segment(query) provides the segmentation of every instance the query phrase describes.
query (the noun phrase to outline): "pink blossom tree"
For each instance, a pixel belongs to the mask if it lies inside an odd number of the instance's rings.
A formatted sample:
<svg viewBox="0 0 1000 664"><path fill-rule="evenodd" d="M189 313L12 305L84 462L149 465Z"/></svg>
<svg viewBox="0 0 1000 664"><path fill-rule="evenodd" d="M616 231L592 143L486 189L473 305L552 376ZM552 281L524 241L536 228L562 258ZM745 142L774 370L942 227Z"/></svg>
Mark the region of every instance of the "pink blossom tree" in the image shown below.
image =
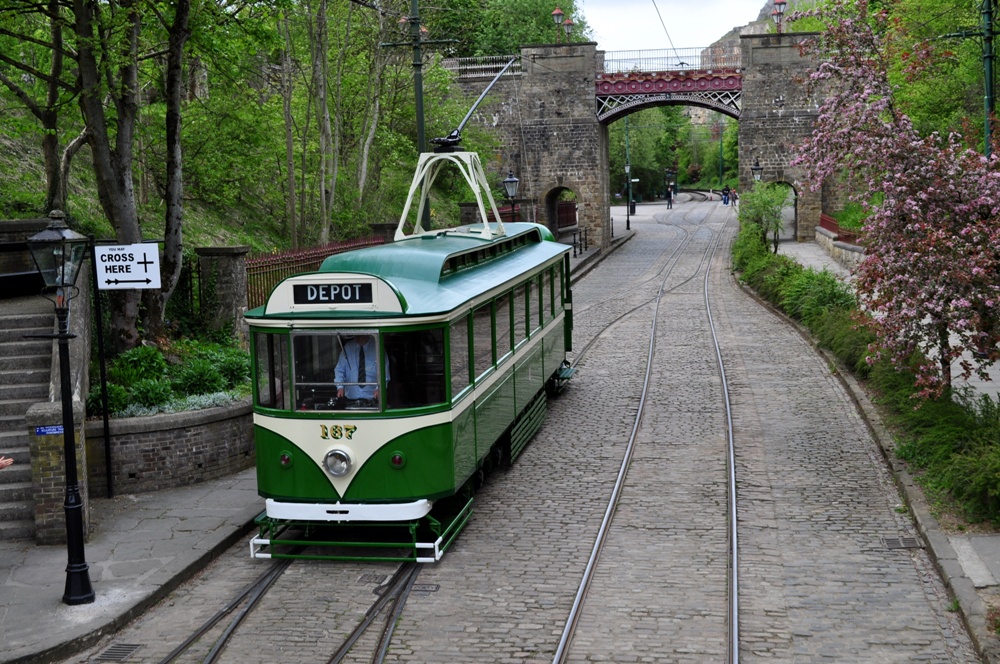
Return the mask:
<svg viewBox="0 0 1000 664"><path fill-rule="evenodd" d="M893 25L884 10L870 10L867 1L834 0L818 13L829 27L814 44L820 64L811 78L831 95L821 106L813 133L792 162L803 167L810 187L816 191L824 181L840 181L869 214L865 227L866 259L858 266L856 287L861 304L872 316L879 338L874 357L886 354L897 368L909 367L915 352L922 358L915 370L922 397L936 397L948 393L952 384L952 365L957 359L964 379L974 374L988 380L987 369L1000 355L1000 176L1000 159L985 157L965 146L959 134L919 136L909 118L894 105L893 88L887 75Z"/></svg>

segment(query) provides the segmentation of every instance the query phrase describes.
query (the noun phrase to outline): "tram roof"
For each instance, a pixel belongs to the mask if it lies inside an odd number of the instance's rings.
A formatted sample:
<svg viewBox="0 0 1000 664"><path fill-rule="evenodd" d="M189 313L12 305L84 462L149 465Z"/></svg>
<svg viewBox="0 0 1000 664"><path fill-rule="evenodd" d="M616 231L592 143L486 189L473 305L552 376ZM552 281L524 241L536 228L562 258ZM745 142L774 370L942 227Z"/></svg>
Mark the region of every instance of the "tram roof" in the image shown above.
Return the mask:
<svg viewBox="0 0 1000 664"><path fill-rule="evenodd" d="M332 255L325 259L316 272L303 274L353 274L374 276L386 282L398 294L404 315L428 315L446 312L457 308L479 295L515 279L521 274L567 251L569 247L555 242L551 231L541 225L530 223L504 223L505 235L488 239L481 236L482 224L452 228L449 232L414 236L394 242ZM274 317L294 319L384 317L386 312L361 312L354 310L295 312L268 311L266 305L247 312L247 318ZM491 247L501 252L497 255L489 255Z"/></svg>

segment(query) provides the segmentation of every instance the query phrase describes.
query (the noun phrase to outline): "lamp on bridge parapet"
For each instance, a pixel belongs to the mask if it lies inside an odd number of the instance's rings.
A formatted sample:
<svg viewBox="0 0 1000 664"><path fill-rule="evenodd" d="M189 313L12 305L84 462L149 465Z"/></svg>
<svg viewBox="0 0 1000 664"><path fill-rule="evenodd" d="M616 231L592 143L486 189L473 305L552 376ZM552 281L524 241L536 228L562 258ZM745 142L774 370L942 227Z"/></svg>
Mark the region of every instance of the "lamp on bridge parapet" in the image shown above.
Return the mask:
<svg viewBox="0 0 1000 664"><path fill-rule="evenodd" d="M783 22L783 16L787 4L786 0L775 0L774 5L774 9L771 15L776 25L776 31L778 35L782 34Z"/></svg>
<svg viewBox="0 0 1000 664"><path fill-rule="evenodd" d="M509 221L515 221L514 212L514 199L516 198L519 184L519 179L515 177L512 171L509 171L508 176L502 182L506 194L509 202L510 210L510 216Z"/></svg>
<svg viewBox="0 0 1000 664"><path fill-rule="evenodd" d="M758 158L754 157L754 164L750 168L753 178L755 182L760 182L762 177L763 170L763 166L760 166Z"/></svg>
<svg viewBox="0 0 1000 664"><path fill-rule="evenodd" d="M565 34L567 43L572 33L574 23L571 18L565 16L564 12L557 6L551 15L556 26L557 26L557 43L561 42L561 35L558 30L560 26Z"/></svg>

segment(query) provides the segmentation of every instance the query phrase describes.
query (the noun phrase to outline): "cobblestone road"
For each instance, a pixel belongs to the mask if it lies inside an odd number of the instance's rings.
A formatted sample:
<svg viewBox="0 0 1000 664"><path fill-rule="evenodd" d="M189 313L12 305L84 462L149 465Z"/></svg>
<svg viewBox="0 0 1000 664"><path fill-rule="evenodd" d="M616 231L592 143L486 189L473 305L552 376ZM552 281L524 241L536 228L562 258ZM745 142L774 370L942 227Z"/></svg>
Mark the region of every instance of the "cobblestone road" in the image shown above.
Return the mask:
<svg viewBox="0 0 1000 664"><path fill-rule="evenodd" d="M882 538L915 535L867 428L831 371L797 332L739 290L728 271L728 244L736 226L731 210L716 203L687 203L648 221L633 219L636 236L575 285L577 375L552 406L544 427L511 470L492 476L478 496L473 520L441 563L424 567L397 629L388 661L451 664L552 662L612 489L637 412L657 292L663 284L648 400L626 486L570 650L570 662L724 662L727 644L726 442L722 390L708 328L703 289L707 258L717 237L724 239L710 268L712 306L732 393L738 470L742 662L976 662L973 649L922 549L887 550ZM395 565L296 562L278 583L221 662L325 661L372 600L372 590ZM263 569L242 544L119 637L121 642L167 644L201 621ZM127 661L155 661L173 646L148 646Z"/></svg>

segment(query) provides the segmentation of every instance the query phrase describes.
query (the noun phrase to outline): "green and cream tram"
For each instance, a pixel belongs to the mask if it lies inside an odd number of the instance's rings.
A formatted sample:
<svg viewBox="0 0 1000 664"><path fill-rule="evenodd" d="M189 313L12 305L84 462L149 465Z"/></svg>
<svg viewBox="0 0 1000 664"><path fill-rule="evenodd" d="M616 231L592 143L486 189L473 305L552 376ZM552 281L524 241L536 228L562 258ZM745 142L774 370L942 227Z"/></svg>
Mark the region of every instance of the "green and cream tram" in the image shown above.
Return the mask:
<svg viewBox="0 0 1000 664"><path fill-rule="evenodd" d="M538 429L546 411L546 396L572 374L565 359L571 343L571 307L568 247L558 243L544 226L526 223L488 223L480 190L475 191L484 223L439 231L403 234L403 220L393 243L329 256L317 271L294 276L279 283L263 306L248 312L254 362L254 424L258 487L267 507L258 520L259 534L250 541L254 557L292 557L296 546L319 546L323 553L309 557L438 560L471 515L471 488L484 471L514 459ZM472 182L485 182L475 153L423 154L414 187L423 186L422 207L438 161L457 164ZM345 373L352 363L365 367L360 376ZM485 194L495 214L496 206L487 188Z"/></svg>

